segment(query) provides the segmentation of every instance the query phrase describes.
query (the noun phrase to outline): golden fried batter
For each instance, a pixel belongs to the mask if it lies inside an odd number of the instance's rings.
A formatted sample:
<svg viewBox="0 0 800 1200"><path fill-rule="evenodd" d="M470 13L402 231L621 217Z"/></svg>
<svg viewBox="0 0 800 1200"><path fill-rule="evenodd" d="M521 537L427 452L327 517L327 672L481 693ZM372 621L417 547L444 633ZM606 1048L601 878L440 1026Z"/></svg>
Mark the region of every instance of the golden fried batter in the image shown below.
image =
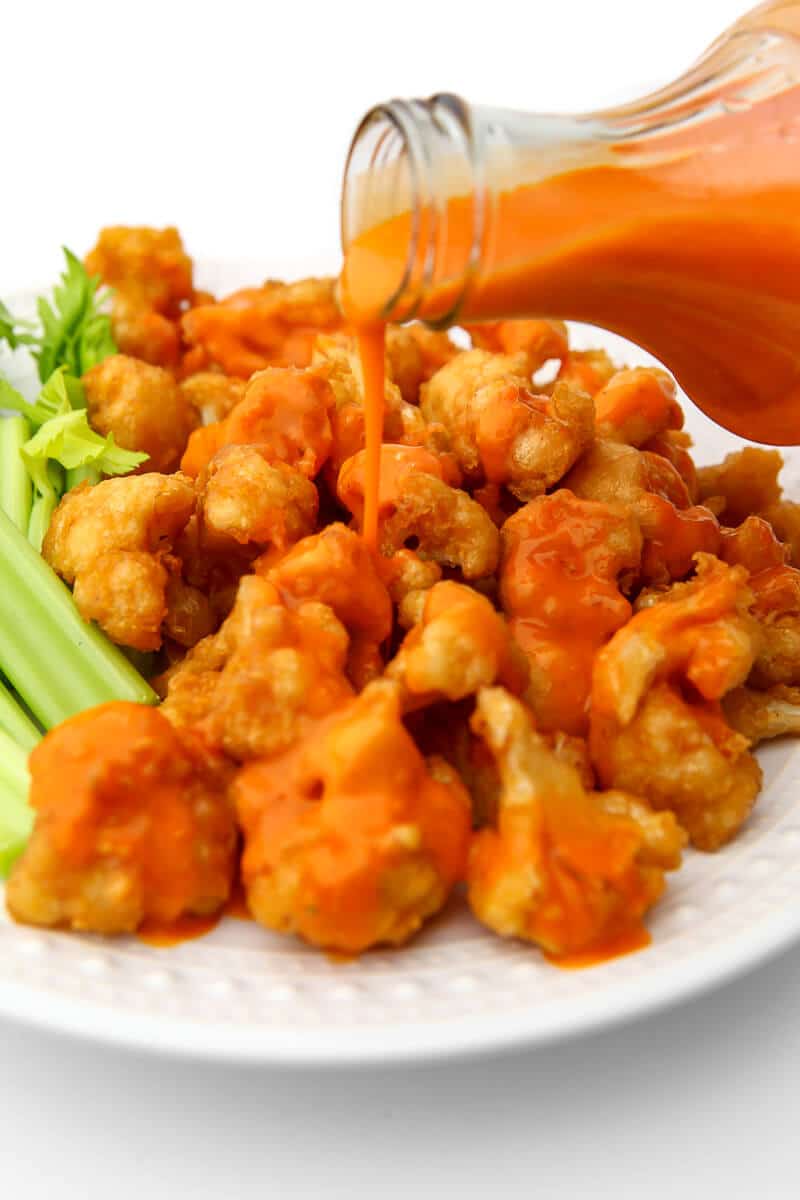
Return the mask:
<svg viewBox="0 0 800 1200"><path fill-rule="evenodd" d="M242 870L250 911L265 927L300 936L312 944L353 954L382 943L400 944L408 940L444 903L455 883L462 877L466 860L470 818L469 798L452 767L438 759L427 765L402 724L398 688L381 680L322 723L288 753L270 761L251 763L241 771L232 790L245 841Z"/></svg>
<svg viewBox="0 0 800 1200"><path fill-rule="evenodd" d="M235 871L236 829L226 791L227 773L203 753L191 738L182 739L158 710L118 701L87 710L55 727L31 753L31 803L36 812L36 823L29 844L14 868L5 893L9 910L18 921L106 934L132 932L147 918L169 922L184 913L210 914L221 908L229 894Z"/></svg>
<svg viewBox="0 0 800 1200"><path fill-rule="evenodd" d="M195 410L170 373L164 369L124 355L115 355L104 360L84 375L88 417L93 428L104 435L113 434L117 444L125 448L146 453L150 459L141 469L148 471L170 472L177 468L190 434L199 420Z"/></svg>
<svg viewBox="0 0 800 1200"><path fill-rule="evenodd" d="M643 802L616 791L607 794L587 792L576 769L555 755L535 728L526 707L500 687L480 691L473 725L495 756L502 782L496 825L475 835L468 869L469 901L478 919L503 937L519 937L537 944L553 955L564 955L598 946L639 926L643 916L664 891L664 871L679 866L684 835L670 814L653 814Z"/></svg>

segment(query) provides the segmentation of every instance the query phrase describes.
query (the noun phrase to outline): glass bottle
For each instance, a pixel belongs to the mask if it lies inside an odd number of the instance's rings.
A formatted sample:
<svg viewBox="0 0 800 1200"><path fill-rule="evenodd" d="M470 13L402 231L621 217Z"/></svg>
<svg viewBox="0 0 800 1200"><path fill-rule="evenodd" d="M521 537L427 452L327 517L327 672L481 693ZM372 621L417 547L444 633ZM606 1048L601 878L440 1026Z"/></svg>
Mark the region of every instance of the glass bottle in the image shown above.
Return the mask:
<svg viewBox="0 0 800 1200"><path fill-rule="evenodd" d="M696 402L716 421L744 436L777 444L800 442L800 0L779 0L756 8L730 29L677 82L633 104L585 115L541 115L472 107L454 95L382 104L367 113L354 137L345 174L342 202L343 296L348 315L359 324L420 319L435 325L531 315L564 317L600 325L635 341L662 360Z"/></svg>

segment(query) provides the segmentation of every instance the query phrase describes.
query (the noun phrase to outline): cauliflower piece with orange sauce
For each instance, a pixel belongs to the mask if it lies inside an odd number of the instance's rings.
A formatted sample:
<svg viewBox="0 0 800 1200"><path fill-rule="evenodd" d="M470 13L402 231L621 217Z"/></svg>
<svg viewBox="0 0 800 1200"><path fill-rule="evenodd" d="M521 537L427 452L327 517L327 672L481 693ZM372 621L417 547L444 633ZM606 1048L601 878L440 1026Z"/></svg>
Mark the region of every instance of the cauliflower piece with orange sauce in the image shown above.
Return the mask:
<svg viewBox="0 0 800 1200"><path fill-rule="evenodd" d="M379 568L392 602L396 606L397 620L401 628L408 630L420 620L426 594L442 577L442 570L437 562L423 559L413 550L401 548L390 557L380 557Z"/></svg>
<svg viewBox="0 0 800 1200"><path fill-rule="evenodd" d="M561 365L567 359L569 352L567 327L563 321L540 318L527 319L512 319L465 325L474 347L496 354L511 355L524 355L525 373L529 376L533 374L549 360L558 360Z"/></svg>
<svg viewBox="0 0 800 1200"><path fill-rule="evenodd" d="M655 808L672 810L698 849L716 850L735 835L754 804L761 782L761 769L748 751L748 742L725 722L719 701L747 679L757 655L759 628L748 612L752 599L744 567L731 567L708 555L697 555L697 576L688 583L674 585L660 597L649 596L646 603L596 657L591 700L590 746L599 781L606 787L620 787L643 797Z"/></svg>
<svg viewBox="0 0 800 1200"><path fill-rule="evenodd" d="M200 371L179 382L179 389L188 401L196 414L201 427L208 427L224 420L230 412L244 397L246 385L243 380L225 375L217 371Z"/></svg>
<svg viewBox="0 0 800 1200"><path fill-rule="evenodd" d="M405 709L423 707L442 699L457 701L475 693L481 687L500 682L516 694L525 690L528 674L525 659L516 645L506 622L486 598L466 585L443 580L427 591L419 622L407 634L396 655L386 668L386 676L401 684Z"/></svg>
<svg viewBox="0 0 800 1200"><path fill-rule="evenodd" d="M463 877L469 840L470 810L468 797L453 768L439 759L427 764L402 723L398 688L385 680L370 685L356 698L317 726L283 756L246 765L231 789L244 837L242 875L251 912L262 925L328 949L357 955L374 945L404 943L445 903L454 885Z"/></svg>
<svg viewBox="0 0 800 1200"><path fill-rule="evenodd" d="M497 763L502 785L495 824L480 831L474 836L468 868L469 902L478 919L502 937L518 937L536 944L556 958L599 948L640 929L643 916L664 891L664 872L679 867L685 837L671 814L651 812L645 803L621 791L595 793L586 789L576 768L556 756L536 728L526 707L500 687L479 691L472 728L485 740Z"/></svg>
<svg viewBox="0 0 800 1200"><path fill-rule="evenodd" d="M16 863L6 888L6 904L18 922L111 935L135 931L145 920L170 921L185 913L210 914L220 909L228 897L234 876L237 835L232 807L226 794L227 772L190 738L181 738L158 710L126 702L114 702L84 711L52 729L30 755L31 788L29 800L36 813L35 828L24 854Z"/></svg>
<svg viewBox="0 0 800 1200"><path fill-rule="evenodd" d="M602 349L592 349L588 350L571 350L561 364L557 379L567 383L572 387L585 392L594 397L620 368L615 365L606 351Z"/></svg>
<svg viewBox="0 0 800 1200"><path fill-rule="evenodd" d="M477 579L493 574L499 555L499 533L485 510L465 492L444 482L445 467L437 456L420 447L385 444L381 448L379 507L379 543L384 555L391 556L404 547L415 550L421 559L431 559L442 565L459 568L465 579ZM359 527L363 519L365 479L365 456L363 450L345 462L340 471L337 492L340 501L349 509Z"/></svg>
<svg viewBox="0 0 800 1200"><path fill-rule="evenodd" d="M168 590L171 576L178 575L179 566L172 554L173 544L195 511L195 496L191 481L180 475L165 476L153 472L145 475L112 478L93 486L81 485L66 493L52 516L42 549L43 557L66 582L74 586L74 599L83 618L96 621L114 642L145 651L157 649L161 644L163 623L170 621L170 594ZM193 593L195 602L202 607L202 597Z"/></svg>
<svg viewBox="0 0 800 1200"><path fill-rule="evenodd" d="M421 389L421 411L428 422L442 425L449 436L450 446L467 481L472 485L491 484L504 485L520 500L526 501L544 492L562 478L594 438L594 413L591 397L563 383L557 384L550 395L536 395L529 387L525 355L496 355L480 349L462 353L441 369Z"/></svg>
<svg viewBox="0 0 800 1200"><path fill-rule="evenodd" d="M198 420L195 410L170 373L164 369L125 355L114 355L93 367L83 377L89 422L102 436L113 434L117 444L126 449L147 453L149 460L140 470L146 471L171 472L178 467L188 439Z"/></svg>
<svg viewBox="0 0 800 1200"><path fill-rule="evenodd" d="M683 424L683 412L676 398L676 385L669 373L657 368L639 367L616 372L594 396L596 437L636 447L640 447L649 440L669 430L680 430Z"/></svg>
<svg viewBox="0 0 800 1200"><path fill-rule="evenodd" d="M166 697L160 710L180 729L192 729L211 747L241 761L278 753L309 731L319 719L348 700L354 692L344 673L348 648L347 631L328 606L312 599L287 608L274 584L256 575L242 577L234 607L218 632L197 644L168 676Z"/></svg>
<svg viewBox="0 0 800 1200"><path fill-rule="evenodd" d="M513 634L530 662L531 678L526 697L542 730L560 730L573 735L587 733L593 663L598 651L631 616L631 605L620 589L638 573L643 541L634 515L620 505L580 499L564 488L528 503L505 523L501 532L503 547L499 594Z"/></svg>
<svg viewBox="0 0 800 1200"><path fill-rule="evenodd" d="M289 283L269 279L259 288L242 289L219 301L196 306L184 314L181 321L184 338L191 346L202 349L207 360L219 366L226 374L248 379L252 374L269 366L288 366L305 367L309 365L316 336L321 332L337 330L341 325L341 317L335 298L335 281L330 278L309 278Z"/></svg>
<svg viewBox="0 0 800 1200"><path fill-rule="evenodd" d="M220 447L230 445L258 445L269 450L269 458L294 466L310 478L315 477L329 457L332 441L329 412L334 402L332 390L326 381L311 372L290 367L286 368L268 368L255 374L243 388L245 392L223 421L197 429L189 440L181 464L186 473L196 476Z"/></svg>
<svg viewBox="0 0 800 1200"><path fill-rule="evenodd" d="M397 386L404 401L410 404L418 404L420 387L441 367L459 353L459 347L452 342L447 332L431 330L417 323L405 326L387 325L386 330L386 368L389 379Z"/></svg>
<svg viewBox="0 0 800 1200"><path fill-rule="evenodd" d="M198 481L198 512L203 546L217 554L249 547L255 555L269 547L275 552L282 553L296 542L314 531L318 509L318 498L315 486L301 471L280 461L271 461L270 448L256 445L228 445L217 452L202 473Z"/></svg>
<svg viewBox="0 0 800 1200"><path fill-rule="evenodd" d="M685 482L672 463L661 455L604 439L597 439L563 481L563 486L584 499L622 505L636 516L644 539L640 578L646 583L665 583L684 577L690 572L694 555L699 552L715 554L719 547L720 534L718 522L712 512L703 506L692 506Z"/></svg>

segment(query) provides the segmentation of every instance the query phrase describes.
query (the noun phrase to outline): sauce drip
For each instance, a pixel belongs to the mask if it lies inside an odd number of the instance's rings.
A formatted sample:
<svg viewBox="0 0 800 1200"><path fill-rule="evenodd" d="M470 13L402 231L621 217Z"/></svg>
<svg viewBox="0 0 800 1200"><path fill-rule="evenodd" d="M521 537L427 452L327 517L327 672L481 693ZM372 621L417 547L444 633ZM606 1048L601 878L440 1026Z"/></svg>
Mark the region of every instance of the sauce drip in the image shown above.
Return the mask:
<svg viewBox="0 0 800 1200"><path fill-rule="evenodd" d="M173 921L160 921L148 918L140 927L136 934L137 939L145 944L159 948L170 947L205 936L219 924L223 917L229 917L240 920L252 920L247 904L243 886L237 881L228 900L223 909L213 914L199 916L185 913Z"/></svg>
<svg viewBox="0 0 800 1200"><path fill-rule="evenodd" d="M545 956L550 963L562 969L583 969L647 948L651 943L652 937L643 925L638 924L615 934L599 945L586 950L560 956L547 954Z"/></svg>

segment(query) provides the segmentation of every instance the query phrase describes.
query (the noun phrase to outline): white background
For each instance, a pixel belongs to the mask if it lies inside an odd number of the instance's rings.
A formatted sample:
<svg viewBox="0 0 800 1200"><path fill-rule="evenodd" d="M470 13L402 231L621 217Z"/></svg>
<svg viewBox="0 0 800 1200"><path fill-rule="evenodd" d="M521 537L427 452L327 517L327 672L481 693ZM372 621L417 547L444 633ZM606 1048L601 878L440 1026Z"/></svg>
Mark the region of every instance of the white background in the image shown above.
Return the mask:
<svg viewBox="0 0 800 1200"><path fill-rule="evenodd" d="M800 1193L797 1148L800 1083L800 952L792 952L746 979L682 1008L616 1032L539 1052L450 1067L326 1074L232 1071L114 1053L0 1024L3 1111L0 1115L0 1188L11 1197L105 1198L360 1197L450 1196L633 1197L797 1197ZM0 0L2 51L0 55L0 293L52 278L62 242L83 253L102 223L177 223L193 255L285 260L296 245L299 260L337 267L338 186L349 137L360 113L378 99L453 89L473 100L532 109L584 109L628 98L676 74L746 5L733 0L578 0L472 3L259 3L79 2L51 4Z"/></svg>

